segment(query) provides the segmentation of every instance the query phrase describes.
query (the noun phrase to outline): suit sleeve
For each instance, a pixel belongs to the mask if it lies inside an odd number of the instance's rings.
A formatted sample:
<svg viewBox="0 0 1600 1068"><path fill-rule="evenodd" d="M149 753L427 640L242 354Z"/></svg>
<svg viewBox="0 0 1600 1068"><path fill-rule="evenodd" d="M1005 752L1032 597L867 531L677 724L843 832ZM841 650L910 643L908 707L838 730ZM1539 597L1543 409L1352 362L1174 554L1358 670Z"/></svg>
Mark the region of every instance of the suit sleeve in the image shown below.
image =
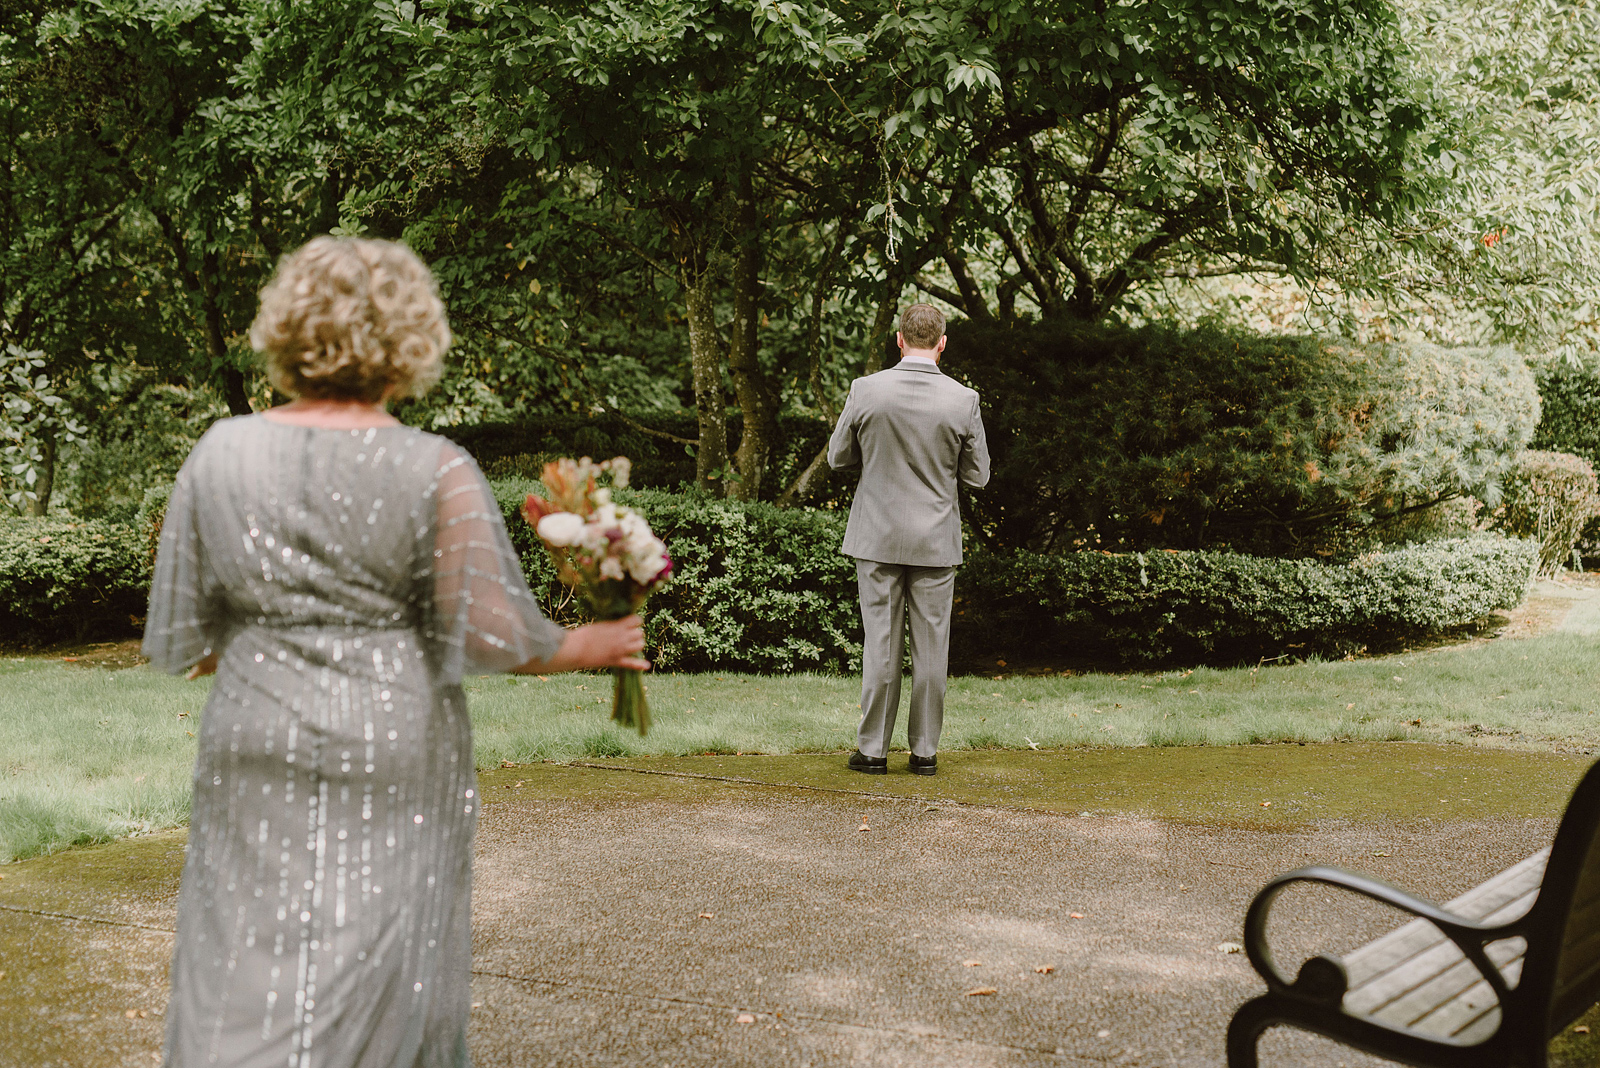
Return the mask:
<svg viewBox="0 0 1600 1068"><path fill-rule="evenodd" d="M859 445L856 435L855 422L857 417L854 386L853 385L828 445L827 459L831 469L842 470L860 466L861 460Z"/></svg>
<svg viewBox="0 0 1600 1068"><path fill-rule="evenodd" d="M974 396L969 426L960 457L958 473L960 482L968 488L979 489L986 485L990 477L990 459L978 398Z"/></svg>

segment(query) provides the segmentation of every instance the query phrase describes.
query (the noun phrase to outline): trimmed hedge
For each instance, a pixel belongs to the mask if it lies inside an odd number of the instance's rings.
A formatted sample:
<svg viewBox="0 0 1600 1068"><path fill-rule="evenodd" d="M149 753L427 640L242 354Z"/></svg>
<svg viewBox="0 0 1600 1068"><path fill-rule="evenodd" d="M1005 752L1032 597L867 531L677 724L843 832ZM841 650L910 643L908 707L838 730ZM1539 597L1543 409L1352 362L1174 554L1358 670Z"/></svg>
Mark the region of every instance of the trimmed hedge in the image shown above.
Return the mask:
<svg viewBox="0 0 1600 1068"><path fill-rule="evenodd" d="M41 642L127 632L142 622L147 606L150 577L149 557L138 532L131 526L103 520L0 518L0 635L10 641Z"/></svg>
<svg viewBox="0 0 1600 1068"><path fill-rule="evenodd" d="M1443 540L1361 557L1347 564L1251 557L1231 553L1164 551L1124 554L1085 552L1056 557L1024 552L974 557L958 579L957 632L964 646L991 650L1046 647L1086 641L1098 651L1135 661L1251 656L1298 648L1306 652L1331 652L1390 635L1449 629L1521 603L1538 560L1537 543L1480 533L1468 538Z"/></svg>
<svg viewBox="0 0 1600 1068"><path fill-rule="evenodd" d="M1562 364L1540 367L1535 374L1541 402L1541 417L1530 445L1530 449L1566 453L1582 457L1594 464L1600 464L1600 376L1590 370Z"/></svg>
<svg viewBox="0 0 1600 1068"><path fill-rule="evenodd" d="M847 516L837 511L779 509L763 503L742 504L698 493L674 494L648 490L618 492L615 499L640 510L667 544L674 563L674 579L647 603L647 633L654 663L664 671L745 670L774 673L801 671L848 672L861 668L854 562L839 553ZM577 622L576 605L556 577L546 552L518 511L535 484L527 480L505 480L492 483L513 542L521 555L529 583L561 623Z"/></svg>
<svg viewBox="0 0 1600 1068"><path fill-rule="evenodd" d="M1389 635L1450 629L1520 603L1539 558L1538 543L1486 533L1363 556L1347 564L1170 550L1121 554L1088 551L1059 555L1014 551L973 553L958 573L951 656L958 660L997 650L1048 655L1067 649L1116 661L1229 660L1288 651L1331 652ZM861 666L854 563L839 553L847 516L834 510L786 510L690 494L629 490L616 498L641 510L669 546L676 576L646 607L651 656L663 671L713 670L854 672ZM6 633L69 634L73 628L142 614L149 579L148 532L159 526L162 494L147 497L138 526L17 520L0 524L0 623ZM580 622L578 606L557 579L546 553L518 511L535 482L514 478L491 483L529 582L552 617L566 624Z"/></svg>
<svg viewBox="0 0 1600 1068"><path fill-rule="evenodd" d="M953 659L994 651L1082 649L1119 661L1232 658L1297 648L1307 652L1333 651L1388 635L1450 629L1520 603L1538 560L1537 543L1482 533L1365 556L1347 564L1170 550L1128 554L1089 552L1055 555L1015 551L973 553L958 573ZM668 670L859 671L859 626L853 561L839 554L846 517L836 512L791 511L689 495L631 491L617 497L642 511L675 557L675 581L649 602L647 631L658 665ZM541 546L517 512L534 482L495 482L496 493L533 587L570 623L576 619Z"/></svg>

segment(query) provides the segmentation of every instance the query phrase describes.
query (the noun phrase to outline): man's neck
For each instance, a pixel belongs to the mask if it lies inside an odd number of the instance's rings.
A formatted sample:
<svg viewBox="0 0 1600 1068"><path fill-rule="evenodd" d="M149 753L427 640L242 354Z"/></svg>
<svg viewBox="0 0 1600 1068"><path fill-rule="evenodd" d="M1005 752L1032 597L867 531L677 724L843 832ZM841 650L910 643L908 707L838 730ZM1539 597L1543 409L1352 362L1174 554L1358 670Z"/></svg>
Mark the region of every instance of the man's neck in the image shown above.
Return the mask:
<svg viewBox="0 0 1600 1068"><path fill-rule="evenodd" d="M905 348L901 352L901 361L910 361L921 362L937 366L939 354L937 350L929 350Z"/></svg>

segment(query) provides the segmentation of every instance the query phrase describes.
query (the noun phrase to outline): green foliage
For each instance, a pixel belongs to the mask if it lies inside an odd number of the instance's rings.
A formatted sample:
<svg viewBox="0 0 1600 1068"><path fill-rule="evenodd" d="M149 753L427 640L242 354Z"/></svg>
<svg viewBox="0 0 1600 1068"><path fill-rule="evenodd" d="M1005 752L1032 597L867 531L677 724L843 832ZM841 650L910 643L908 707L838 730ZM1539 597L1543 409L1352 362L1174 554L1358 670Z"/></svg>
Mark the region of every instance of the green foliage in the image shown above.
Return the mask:
<svg viewBox="0 0 1600 1068"><path fill-rule="evenodd" d="M64 638L81 638L98 633L124 633L145 613L151 571L146 547L134 527L100 520L30 519L0 519L0 634L12 641L36 642Z"/></svg>
<svg viewBox="0 0 1600 1068"><path fill-rule="evenodd" d="M58 496L73 514L87 518L132 519L150 489L168 487L194 445L215 420L228 415L226 407L214 391L163 383L147 372L114 365L95 367L76 391L75 404L86 411L87 430L76 446L63 452L58 479Z"/></svg>
<svg viewBox="0 0 1600 1068"><path fill-rule="evenodd" d="M1494 527L1514 537L1533 539L1540 547L1539 574L1553 576L1569 564L1588 524L1600 514L1600 500L1595 471L1589 460L1567 453L1531 450L1521 454L1511 475L1506 479L1503 503L1495 516Z"/></svg>
<svg viewBox="0 0 1600 1068"><path fill-rule="evenodd" d="M1533 449L1567 453L1585 458L1592 463L1600 463L1600 376L1589 368L1553 363L1539 367L1536 374L1541 403L1541 418L1531 443Z"/></svg>
<svg viewBox="0 0 1600 1068"><path fill-rule="evenodd" d="M1059 556L1022 552L976 555L960 573L955 635L962 644L985 650L1079 648L1133 661L1238 659L1294 651L1312 653L1339 652L1377 637L1435 631L1460 626L1521 602L1539 557L1536 543L1480 533L1472 538L1440 541L1362 557L1342 565L1211 552L1077 553Z"/></svg>
<svg viewBox="0 0 1600 1068"><path fill-rule="evenodd" d="M1339 554L1369 525L1464 494L1497 502L1500 480L1532 432L1539 408L1533 380L1520 357L1507 349L1443 349L1419 343L1363 347L1302 337L1262 337L1208 327L1185 333L1154 327L1132 330L1045 324L1008 329L957 323L946 355L949 371L979 387L996 468L990 486L970 496L973 525L988 546L1067 551L1077 547L1119 549L1223 547L1263 555Z"/></svg>
<svg viewBox="0 0 1600 1068"><path fill-rule="evenodd" d="M1117 661L1201 660L1340 650L1383 636L1447 630L1520 603L1539 556L1535 542L1481 534L1367 555L1345 564L1252 557L1229 553L1161 551L1140 554L979 552L958 571L952 657L959 659L994 651L1084 649ZM646 516L675 559L675 580L647 604L647 632L656 662L663 670L855 671L861 666L854 562L839 554L846 518L838 513L784 510L705 497L644 491L618 495ZM516 514L534 482L503 481L493 485L532 586L563 623L578 620L531 528Z"/></svg>
<svg viewBox="0 0 1600 1068"><path fill-rule="evenodd" d="M1468 337L1482 337L1575 362L1591 358L1600 347L1600 231L1594 224L1600 201L1600 69L1600 9L1582 0L1403 0L1397 5L1416 71L1448 105L1451 135L1439 138L1447 147L1426 163L1439 173L1439 198L1419 213L1415 231L1401 231L1362 272L1377 290L1400 297L1416 320L1447 322Z"/></svg>
<svg viewBox="0 0 1600 1068"><path fill-rule="evenodd" d="M0 439L5 466L0 483L10 490L6 500L19 509L39 504L42 495L48 497L56 450L62 446L79 441L87 428L74 417L46 370L48 364L41 352L25 351L10 343L0 355ZM44 509L35 507L36 514L42 514ZM47 472L41 484L41 469Z"/></svg>
<svg viewBox="0 0 1600 1068"><path fill-rule="evenodd" d="M680 495L647 490L618 492L615 499L639 510L667 545L674 564L673 581L652 597L645 609L647 635L655 664L664 671L749 670L769 673L859 671L860 651L854 563L839 553L846 517L836 512L782 509L761 503L742 503L695 493ZM577 622L576 604L556 579L546 551L519 512L526 495L537 488L531 481L507 480L493 483L512 540L521 555L529 583L559 622Z"/></svg>
<svg viewBox="0 0 1600 1068"><path fill-rule="evenodd" d="M159 546L160 536L171 494L172 488L171 483L150 488L144 493L132 523L132 528L142 543L147 566L153 571L155 560Z"/></svg>

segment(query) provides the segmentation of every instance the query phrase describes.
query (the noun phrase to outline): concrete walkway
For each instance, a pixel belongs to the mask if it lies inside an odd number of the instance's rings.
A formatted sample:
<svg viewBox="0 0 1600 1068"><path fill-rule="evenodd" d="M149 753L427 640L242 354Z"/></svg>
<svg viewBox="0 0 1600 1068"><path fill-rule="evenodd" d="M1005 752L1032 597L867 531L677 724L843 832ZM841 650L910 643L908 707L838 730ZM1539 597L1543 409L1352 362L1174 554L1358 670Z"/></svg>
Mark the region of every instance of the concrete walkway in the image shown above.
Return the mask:
<svg viewBox="0 0 1600 1068"><path fill-rule="evenodd" d="M853 776L837 771L842 757L716 758L508 768L486 776L477 862L473 1055L482 1066L802 1066L1220 1065L1227 1015L1260 987L1243 956L1217 948L1237 940L1245 905L1268 876L1316 859L1371 871L1437 900L1450 897L1547 843L1566 792L1587 760L1446 746L1392 745L946 755L937 778ZM163 835L6 866L0 876L0 1066L145 1067L156 1063L182 836ZM1280 956L1353 944L1393 925L1390 917L1326 901L1320 892L1283 903ZM1363 1066L1379 1063L1319 1041L1277 1032L1264 1043L1264 1065ZM1166 768L1177 808L1120 798L1121 815L1091 801L1120 778L1157 775ZM1400 821L1372 793L1373 773L1389 775ZM1419 817L1412 802L1419 791L1454 815ZM1596 1050L1573 1047L1564 1063L1594 1064Z"/></svg>

